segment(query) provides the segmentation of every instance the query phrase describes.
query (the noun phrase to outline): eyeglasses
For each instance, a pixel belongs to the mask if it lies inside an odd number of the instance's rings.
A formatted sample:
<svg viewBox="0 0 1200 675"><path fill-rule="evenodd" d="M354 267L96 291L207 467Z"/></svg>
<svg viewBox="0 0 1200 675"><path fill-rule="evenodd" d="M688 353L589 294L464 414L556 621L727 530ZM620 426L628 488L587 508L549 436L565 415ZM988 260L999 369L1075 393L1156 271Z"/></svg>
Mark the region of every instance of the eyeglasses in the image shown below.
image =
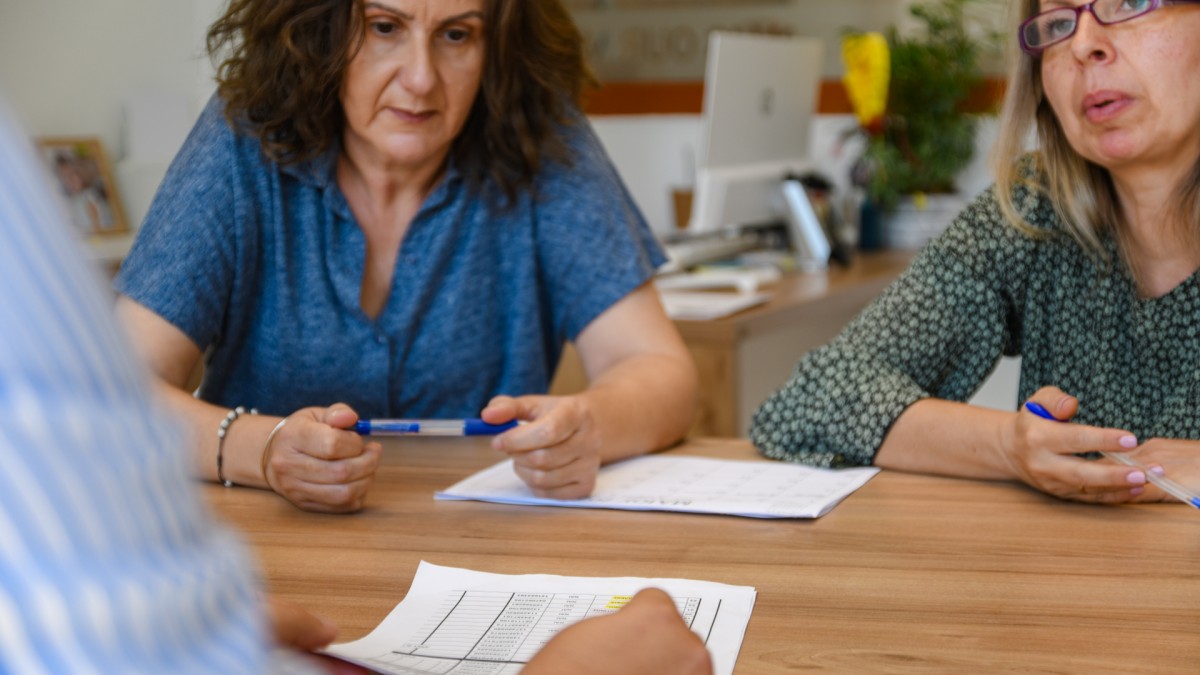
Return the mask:
<svg viewBox="0 0 1200 675"><path fill-rule="evenodd" d="M1075 7L1061 7L1040 13L1021 23L1019 36L1022 49L1030 55L1039 56L1046 48L1070 38L1076 32L1082 12L1089 11L1099 24L1107 26L1124 22L1143 16L1163 6L1177 4L1186 4L1200 0L1094 0L1086 4Z"/></svg>

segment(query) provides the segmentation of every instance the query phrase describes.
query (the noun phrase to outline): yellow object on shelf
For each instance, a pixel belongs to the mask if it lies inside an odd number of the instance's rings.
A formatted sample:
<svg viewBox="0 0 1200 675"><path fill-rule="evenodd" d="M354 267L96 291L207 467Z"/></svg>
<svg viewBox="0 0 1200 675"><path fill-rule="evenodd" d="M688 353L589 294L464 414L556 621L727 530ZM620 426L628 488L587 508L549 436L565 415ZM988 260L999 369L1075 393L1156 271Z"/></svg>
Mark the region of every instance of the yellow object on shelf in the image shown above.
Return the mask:
<svg viewBox="0 0 1200 675"><path fill-rule="evenodd" d="M878 31L848 35L842 39L842 54L846 69L843 80L849 99L861 126L873 132L880 130L887 104L890 73L890 53L886 38Z"/></svg>

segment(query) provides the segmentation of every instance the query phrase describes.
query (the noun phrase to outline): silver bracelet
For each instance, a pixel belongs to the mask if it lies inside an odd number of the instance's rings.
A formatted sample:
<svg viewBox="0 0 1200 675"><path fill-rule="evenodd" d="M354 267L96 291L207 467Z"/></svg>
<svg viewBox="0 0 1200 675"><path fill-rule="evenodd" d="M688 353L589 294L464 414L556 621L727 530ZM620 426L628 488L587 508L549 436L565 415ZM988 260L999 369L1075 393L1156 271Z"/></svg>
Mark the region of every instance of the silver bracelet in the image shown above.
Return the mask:
<svg viewBox="0 0 1200 675"><path fill-rule="evenodd" d="M216 460L217 480L223 485L228 488L234 485L232 481L225 478L223 472L223 447L228 430L234 422L243 414L258 415L257 409L252 408L248 410L242 406L237 406L229 411L219 425L217 433L218 441Z"/></svg>
<svg viewBox="0 0 1200 675"><path fill-rule="evenodd" d="M284 417L272 430L266 438L261 456L261 469L264 482L270 490L275 491L269 480L267 471L272 449L272 443L276 435L284 426L289 417Z"/></svg>

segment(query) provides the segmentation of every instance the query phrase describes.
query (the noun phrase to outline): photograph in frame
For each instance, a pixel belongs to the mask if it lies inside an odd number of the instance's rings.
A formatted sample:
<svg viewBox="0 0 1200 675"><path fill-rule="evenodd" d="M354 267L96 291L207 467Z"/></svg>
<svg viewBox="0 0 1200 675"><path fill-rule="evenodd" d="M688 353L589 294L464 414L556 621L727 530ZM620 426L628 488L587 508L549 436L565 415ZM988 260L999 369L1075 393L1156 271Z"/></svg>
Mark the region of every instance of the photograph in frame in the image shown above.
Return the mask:
<svg viewBox="0 0 1200 675"><path fill-rule="evenodd" d="M123 234L129 231L115 183L112 170L99 138L95 137L51 137L38 139L38 148L65 200L73 229L82 236Z"/></svg>

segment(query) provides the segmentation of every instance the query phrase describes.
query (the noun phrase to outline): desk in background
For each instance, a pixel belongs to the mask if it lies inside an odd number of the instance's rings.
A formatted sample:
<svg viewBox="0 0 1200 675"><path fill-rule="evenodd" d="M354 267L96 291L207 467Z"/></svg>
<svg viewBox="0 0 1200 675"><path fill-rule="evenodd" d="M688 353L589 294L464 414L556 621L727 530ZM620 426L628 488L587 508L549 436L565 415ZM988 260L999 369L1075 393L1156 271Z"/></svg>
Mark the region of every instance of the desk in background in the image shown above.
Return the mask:
<svg viewBox="0 0 1200 675"><path fill-rule="evenodd" d="M206 500L246 535L258 555L269 589L334 621L341 629L339 641L354 640L372 630L407 592L419 561L505 574L539 573L587 576L677 577L756 586L758 595L735 672L745 675L813 670L844 673L885 672L1196 672L1200 657L1200 514L1181 504L1110 507L1065 503L1015 484L978 482L884 472L819 520L759 520L723 516L508 506L475 502L436 502L431 495L499 459L483 439L389 441L365 512L347 517L302 513L271 492L204 485ZM757 457L747 441L698 440L672 452L740 459Z"/></svg>
<svg viewBox="0 0 1200 675"><path fill-rule="evenodd" d="M859 255L848 268L832 266L824 272L787 274L780 283L766 289L774 293L769 303L726 318L709 321L675 321L695 360L700 373L701 401L691 435L727 437L747 435L751 418L756 407L786 381L800 357L831 339L906 268L913 256L913 251L884 251ZM550 392L562 394L583 390L587 381L576 353L568 348L561 362Z"/></svg>

